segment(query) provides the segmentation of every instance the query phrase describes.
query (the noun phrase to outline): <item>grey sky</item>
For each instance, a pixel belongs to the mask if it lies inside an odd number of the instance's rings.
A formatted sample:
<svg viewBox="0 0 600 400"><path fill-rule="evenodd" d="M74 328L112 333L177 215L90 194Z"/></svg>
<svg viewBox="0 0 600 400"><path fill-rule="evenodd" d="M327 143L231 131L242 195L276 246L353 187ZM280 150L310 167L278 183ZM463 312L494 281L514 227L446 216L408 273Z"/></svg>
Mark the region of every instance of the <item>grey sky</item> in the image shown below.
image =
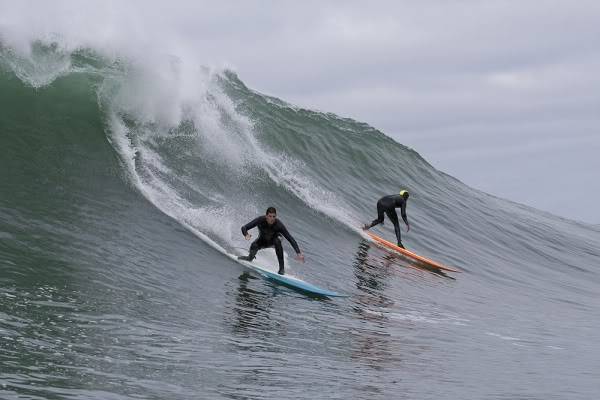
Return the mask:
<svg viewBox="0 0 600 400"><path fill-rule="evenodd" d="M249 87L305 107L329 111L369 123L419 152L436 167L477 188L563 216L593 223L600 223L600 209L593 203L600 194L600 77L600 1L498 0L350 2L285 2L249 1L230 3L190 2L52 2L11 2L0 0L0 35L13 41L55 30L76 43L87 43L130 54L170 53L190 62L232 67Z"/></svg>

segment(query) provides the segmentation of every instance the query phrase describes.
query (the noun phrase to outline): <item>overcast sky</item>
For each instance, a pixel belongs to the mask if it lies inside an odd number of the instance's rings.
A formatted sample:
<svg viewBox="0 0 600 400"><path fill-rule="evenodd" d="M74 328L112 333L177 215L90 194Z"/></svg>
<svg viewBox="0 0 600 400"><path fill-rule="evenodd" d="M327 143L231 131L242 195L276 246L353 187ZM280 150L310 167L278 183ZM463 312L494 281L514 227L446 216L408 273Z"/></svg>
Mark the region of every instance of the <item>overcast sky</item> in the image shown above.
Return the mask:
<svg viewBox="0 0 600 400"><path fill-rule="evenodd" d="M140 52L171 53L191 62L232 67L249 87L304 107L332 112L368 123L416 151L441 170L478 189L566 217L596 224L600 223L600 136L600 1L503 0L466 0L361 2L287 1L201 2L197 1L137 2L16 2L0 0L0 35L12 40L54 30L73 40Z"/></svg>

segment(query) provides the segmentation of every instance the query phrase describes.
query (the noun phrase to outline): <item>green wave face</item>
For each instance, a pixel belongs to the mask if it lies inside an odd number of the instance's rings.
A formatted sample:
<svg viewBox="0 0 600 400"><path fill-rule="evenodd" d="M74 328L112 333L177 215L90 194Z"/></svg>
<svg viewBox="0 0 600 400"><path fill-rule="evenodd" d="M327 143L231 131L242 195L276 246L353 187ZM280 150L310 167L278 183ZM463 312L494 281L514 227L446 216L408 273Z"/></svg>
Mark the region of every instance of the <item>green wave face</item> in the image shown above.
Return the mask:
<svg viewBox="0 0 600 400"><path fill-rule="evenodd" d="M56 43L34 42L27 53L0 43L0 337L4 337L0 381L7 382L5 389L14 396L60 396L60 394L102 399L106 392L125 399L134 392L150 398L192 398L198 392L210 398L284 398L270 374L289 373L289 399L329 392L329 383L342 398L365 398L374 384L382 398L394 398L400 385L407 393L447 393L451 381L467 398L518 394L537 399L534 387L559 393L565 382L576 382L584 396L590 387L584 372L594 370L594 352L579 349L590 333L572 327L585 325L597 331L598 323L588 305L597 302L600 232L597 226L579 224L472 189L436 169L414 151L368 125L329 113L310 111L248 89L235 73L188 65L175 57L150 63L104 54L92 48L67 49ZM246 251L240 227L273 205L308 257L304 266L286 259L291 272L310 282L351 296L347 302L314 302L248 278L239 266L221 253ZM362 240L359 226L376 218L375 202L383 195L409 190L408 216L411 232L402 233L409 249L464 272L452 280L412 269ZM540 362L558 371L536 386L517 377L532 376L529 352L511 353L511 359L524 362L502 362L509 339L525 346L539 345ZM562 359L555 359L548 349L569 348L579 362L570 366L572 375L562 375ZM432 359L441 380L419 387ZM476 371L454 358L456 353L485 364ZM462 392L494 375L489 391ZM391 223L376 229L380 235L393 240ZM569 315L550 324L544 315ZM240 365L272 366L273 370L249 367L247 375ZM262 262L274 262L267 253Z"/></svg>

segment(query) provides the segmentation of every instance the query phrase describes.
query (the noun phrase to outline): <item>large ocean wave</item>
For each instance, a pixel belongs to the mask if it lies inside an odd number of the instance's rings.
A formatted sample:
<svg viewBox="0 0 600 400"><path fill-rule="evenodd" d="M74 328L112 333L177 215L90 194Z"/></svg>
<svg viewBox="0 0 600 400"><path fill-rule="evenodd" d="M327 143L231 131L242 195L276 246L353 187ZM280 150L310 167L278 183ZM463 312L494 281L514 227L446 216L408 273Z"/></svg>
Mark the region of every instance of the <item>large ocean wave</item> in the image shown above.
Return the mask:
<svg viewBox="0 0 600 400"><path fill-rule="evenodd" d="M247 246L240 234L240 226L273 205L305 249L314 267L305 273L311 280L330 282L346 269L348 251L361 241L359 225L374 218L377 198L407 188L411 193L408 209L411 231L403 236L406 247L464 271L459 279L470 282L465 292L485 303L504 295L512 306L527 301L545 303L544 309L576 310L578 322L590 316L589 304L598 303L600 231L598 227L571 221L478 191L433 167L416 152L367 124L331 114L304 109L249 89L233 71L200 66L172 56L147 61L85 47L69 47L56 41L36 40L23 49L0 42L0 142L2 195L0 203L1 238L5 243L0 251L5 287L19 287L19 274L44 275L60 266L35 262L38 250L48 259L68 264L78 258L81 266L93 260L111 260L102 268L110 268L115 280L134 280L141 272L117 268L119 258L137 259L157 246L178 250L185 259L195 258L195 250L179 244L181 238L159 223L148 231L135 227L141 219L167 219L193 233L205 247L203 255L215 263L227 263L227 258L208 254L214 248L223 253ZM145 287L158 289L161 273L151 268ZM18 313L8 305L0 310L10 317ZM393 238L393 228L386 223L381 232ZM525 319L531 303L515 312ZM149 234L142 247L132 244ZM100 274L92 265L87 273Z"/></svg>

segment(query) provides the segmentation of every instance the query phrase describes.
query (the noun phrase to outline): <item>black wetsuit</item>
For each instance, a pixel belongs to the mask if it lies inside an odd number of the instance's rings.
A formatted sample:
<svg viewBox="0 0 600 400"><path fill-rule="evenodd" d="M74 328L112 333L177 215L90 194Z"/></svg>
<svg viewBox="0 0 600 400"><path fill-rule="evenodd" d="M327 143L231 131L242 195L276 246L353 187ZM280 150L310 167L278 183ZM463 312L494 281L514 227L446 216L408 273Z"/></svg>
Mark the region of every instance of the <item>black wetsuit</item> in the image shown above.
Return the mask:
<svg viewBox="0 0 600 400"><path fill-rule="evenodd" d="M249 254L248 256L241 258L251 262L255 257L258 250L270 247L274 247L277 255L279 266L279 273L283 275L284 267L283 249L279 235L283 235L289 242L297 253L297 254L301 252L297 243L287 230L283 223L278 219L271 225L269 225L265 216L260 216L242 227L241 230L244 236L248 235L248 230L258 226L259 232L259 237L251 244Z"/></svg>
<svg viewBox="0 0 600 400"><path fill-rule="evenodd" d="M384 222L384 212L392 222L394 226L395 232L397 238L398 246L403 247L401 240L401 232L398 217L395 208L401 208L401 215L404 222L408 225L408 222L406 212L406 201L403 196L399 195L391 195L385 196L378 200L377 205L377 212L378 216L377 219L373 220L371 224L364 227L367 229Z"/></svg>

